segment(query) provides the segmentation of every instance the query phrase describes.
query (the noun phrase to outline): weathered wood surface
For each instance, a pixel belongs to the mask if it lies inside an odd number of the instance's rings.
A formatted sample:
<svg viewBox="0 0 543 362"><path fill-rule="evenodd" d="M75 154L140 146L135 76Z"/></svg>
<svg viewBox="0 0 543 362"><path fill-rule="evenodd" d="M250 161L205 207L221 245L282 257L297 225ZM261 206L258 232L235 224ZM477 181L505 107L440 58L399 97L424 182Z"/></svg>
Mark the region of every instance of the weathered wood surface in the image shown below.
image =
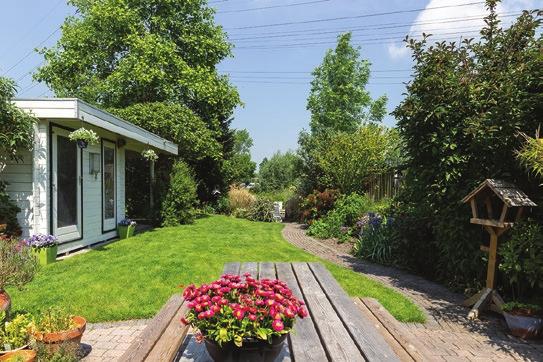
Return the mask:
<svg viewBox="0 0 543 362"><path fill-rule="evenodd" d="M303 361L394 361L400 360L378 330L382 326L374 323L375 317L365 315L347 295L327 270L319 263L295 263L247 262L225 264L224 273L242 275L247 272L256 278L265 279L277 278L286 282L297 297L305 301L309 314L307 318L297 320L294 330L290 335L280 355L274 362ZM176 361L187 361L210 362L211 360L203 344L196 343L194 337L190 335L176 357ZM245 355L236 357L236 361L261 361L263 357ZM416 351L409 353L400 351L405 356L416 355Z"/></svg>
<svg viewBox="0 0 543 362"><path fill-rule="evenodd" d="M189 331L189 327L184 325L180 321L181 317L185 316L188 311L188 306L184 303L171 320L168 326L159 339L147 357L145 361L172 361L177 353Z"/></svg>
<svg viewBox="0 0 543 362"><path fill-rule="evenodd" d="M130 362L138 362L145 361L168 327L181 308L183 303L182 295L176 294L169 299L169 300L131 345L124 355L122 356L120 360ZM179 346L183 339L182 334L180 339ZM188 326L183 328L188 330Z"/></svg>

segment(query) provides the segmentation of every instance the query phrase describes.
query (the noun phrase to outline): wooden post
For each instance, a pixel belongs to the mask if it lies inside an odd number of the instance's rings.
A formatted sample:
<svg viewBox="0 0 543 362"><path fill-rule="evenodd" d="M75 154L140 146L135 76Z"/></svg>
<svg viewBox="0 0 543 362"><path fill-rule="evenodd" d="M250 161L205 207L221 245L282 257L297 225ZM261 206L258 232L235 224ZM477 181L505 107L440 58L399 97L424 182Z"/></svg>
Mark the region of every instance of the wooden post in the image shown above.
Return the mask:
<svg viewBox="0 0 543 362"><path fill-rule="evenodd" d="M488 263L487 276L486 287L494 290L495 282L495 276L496 266L497 252L498 236L496 232L492 228L492 232L490 235L489 258Z"/></svg>
<svg viewBox="0 0 543 362"><path fill-rule="evenodd" d="M149 190L150 194L149 197L150 209L153 210L154 208L154 194L155 174L155 161L150 161L150 177Z"/></svg>

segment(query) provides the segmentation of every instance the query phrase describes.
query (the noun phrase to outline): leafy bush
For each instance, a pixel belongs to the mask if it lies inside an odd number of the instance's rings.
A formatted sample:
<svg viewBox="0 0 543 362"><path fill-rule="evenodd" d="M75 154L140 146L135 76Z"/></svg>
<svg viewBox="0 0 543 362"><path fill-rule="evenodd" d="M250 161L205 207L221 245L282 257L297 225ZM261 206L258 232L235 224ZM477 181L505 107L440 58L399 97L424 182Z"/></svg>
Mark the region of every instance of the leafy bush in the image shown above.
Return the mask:
<svg viewBox="0 0 543 362"><path fill-rule="evenodd" d="M274 202L269 199L259 197L254 203L248 212L247 218L253 221L274 222L273 214L274 216Z"/></svg>
<svg viewBox="0 0 543 362"><path fill-rule="evenodd" d="M301 213L302 213L301 209L304 199L300 194L296 194L286 201L284 205L285 213L285 219L289 221L301 221Z"/></svg>
<svg viewBox="0 0 543 362"><path fill-rule="evenodd" d="M77 324L73 321L73 316L68 313L64 310L60 308L48 308L45 312L34 318L31 327L32 333L52 333L66 331L70 330L76 327Z"/></svg>
<svg viewBox="0 0 543 362"><path fill-rule="evenodd" d="M543 289L543 228L539 224L532 220L527 220L522 222L516 223L511 232L511 237L500 245L499 249L500 261L499 268L503 273L508 284L512 289L514 299L523 299L528 298L535 294L537 290Z"/></svg>
<svg viewBox="0 0 543 362"><path fill-rule="evenodd" d="M173 166L170 177L170 184L169 189L162 203L161 213L163 220L162 222L163 226L174 226L180 224L190 223L194 220L195 212L195 207L197 203L197 185L193 178L192 171L185 162L177 161Z"/></svg>
<svg viewBox="0 0 543 362"><path fill-rule="evenodd" d="M271 191L257 191L256 193L257 197L264 198L266 198L273 201L277 201L285 203L289 200L294 196L296 192L296 188L293 186L282 189Z"/></svg>
<svg viewBox="0 0 543 362"><path fill-rule="evenodd" d="M297 183L298 175L297 171L300 160L298 156L292 152L288 151L284 153L277 152L269 159L264 159L259 166L258 181L258 189L262 191L272 191L283 190Z"/></svg>
<svg viewBox="0 0 543 362"><path fill-rule="evenodd" d="M256 200L256 197L248 189L240 187L235 186L231 186L228 194L228 198L229 206L232 212L238 209L242 209L249 210L252 206Z"/></svg>
<svg viewBox="0 0 543 362"><path fill-rule="evenodd" d="M367 197L353 193L353 194L341 196L336 202L332 210L327 213L327 215L311 224L308 230L308 234L320 238L338 238L342 241L349 239L353 234L355 223L363 213L370 211L374 208L375 204Z"/></svg>
<svg viewBox="0 0 543 362"><path fill-rule="evenodd" d="M28 343L29 337L28 329L31 324L31 316L28 314L19 314L13 317L9 320L7 320L5 312L0 312L0 350L11 350L19 348L26 345Z"/></svg>
<svg viewBox="0 0 543 362"><path fill-rule="evenodd" d="M543 118L543 109L541 99L543 59L541 53L543 39L540 35L542 13L526 11L507 29L502 28L496 12L496 1L488 1L490 10L479 38L472 41L434 43L431 38L409 39L407 43L413 54L414 74L408 85L405 97L393 113L408 155L406 175L400 197L399 214L408 216L399 225L397 234L406 250L413 251L408 260L411 268L459 288L476 287L473 281L480 281L485 268L477 240L487 239L483 229L469 224L470 208L458 202L483 180L490 177L512 181L538 203L542 200L543 190L518 163L514 152L522 147L523 141L518 132L533 133Z"/></svg>
<svg viewBox="0 0 543 362"><path fill-rule="evenodd" d="M230 214L231 210L229 201L229 197L222 196L216 201L215 208L215 212L221 214L226 214L226 215Z"/></svg>
<svg viewBox="0 0 543 362"><path fill-rule="evenodd" d="M330 189L326 189L322 192L316 190L312 193L307 196L301 203L301 221L307 224L311 224L315 220L320 218L327 214L333 207L337 199L340 195L339 190Z"/></svg>
<svg viewBox="0 0 543 362"><path fill-rule="evenodd" d="M58 350L53 351L45 344L41 343L37 343L33 348L37 354L37 361L58 362L77 362L81 360L80 352L80 348L79 344L71 342L65 342L59 345Z"/></svg>
<svg viewBox="0 0 543 362"><path fill-rule="evenodd" d="M17 236L21 234L21 229L18 223L17 216L18 212L20 212L20 208L10 199L6 191L7 183L0 181L0 225L6 225L5 230L0 227L0 235L4 233L10 236Z"/></svg>
<svg viewBox="0 0 543 362"><path fill-rule="evenodd" d="M356 226L359 231L359 237L354 244L353 251L356 256L382 264L394 264L395 248L396 245L393 236L394 231L392 227L392 218L383 218L379 215L374 213L369 213L358 221Z"/></svg>
<svg viewBox="0 0 543 362"><path fill-rule="evenodd" d="M32 253L30 248L23 242L15 238L0 237L0 291L4 290L8 287L15 287L20 289L26 284L32 280L38 268L37 260Z"/></svg>

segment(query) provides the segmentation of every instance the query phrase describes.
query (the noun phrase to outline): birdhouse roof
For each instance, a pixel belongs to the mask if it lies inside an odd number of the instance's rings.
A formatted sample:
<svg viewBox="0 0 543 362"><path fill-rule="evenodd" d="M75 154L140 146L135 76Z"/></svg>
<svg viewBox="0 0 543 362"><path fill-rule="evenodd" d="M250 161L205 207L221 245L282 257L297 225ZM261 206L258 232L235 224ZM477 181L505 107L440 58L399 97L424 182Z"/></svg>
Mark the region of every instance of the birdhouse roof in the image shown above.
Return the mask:
<svg viewBox="0 0 543 362"><path fill-rule="evenodd" d="M526 194L515 185L507 181L492 179L486 179L481 184L465 197L461 201L465 203L468 202L473 198L487 189L489 189L501 199L508 207L537 206Z"/></svg>

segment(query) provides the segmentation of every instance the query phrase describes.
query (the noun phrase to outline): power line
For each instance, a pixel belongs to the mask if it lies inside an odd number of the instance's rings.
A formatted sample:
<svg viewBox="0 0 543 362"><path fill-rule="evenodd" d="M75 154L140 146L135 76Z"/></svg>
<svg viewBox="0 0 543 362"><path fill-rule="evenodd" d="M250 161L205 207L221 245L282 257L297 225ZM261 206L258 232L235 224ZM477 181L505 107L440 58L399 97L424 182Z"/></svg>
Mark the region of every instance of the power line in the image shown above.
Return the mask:
<svg viewBox="0 0 543 362"><path fill-rule="evenodd" d="M231 10L219 11L215 13L219 14L238 13L254 11L261 10L273 9L278 8L284 8L314 4L328 2L331 0L315 0L313 1L303 2L290 4L276 5L262 7L252 8L243 9Z"/></svg>
<svg viewBox="0 0 543 362"><path fill-rule="evenodd" d="M314 78L310 77L291 77L271 76L232 76L231 79L269 79L290 80L311 80ZM404 79L407 77L403 76L372 76L371 79Z"/></svg>
<svg viewBox="0 0 543 362"><path fill-rule="evenodd" d="M274 27L291 25L300 24L304 24L326 22L343 20L356 19L380 16L385 16L405 13L409 13L423 11L440 9L453 8L475 5L482 4L486 3L483 0L478 2L474 2L462 4L440 6L434 7L403 10L359 15L353 16L348 16L329 18L311 20L288 22L267 24L238 27L230 28L232 30L238 30L259 28Z"/></svg>
<svg viewBox="0 0 543 362"><path fill-rule="evenodd" d="M298 82L276 81L255 81L245 80L241 80L239 81L234 81L235 84L240 83L245 84L243 83L250 84L291 84L306 85L310 85L310 82ZM367 85L402 85L406 83L400 82L390 82L376 83L368 82Z"/></svg>
<svg viewBox="0 0 543 362"><path fill-rule="evenodd" d="M311 71L270 71L266 70L254 71L242 71L228 70L224 70L220 72L226 73L230 73L253 74L261 74L259 73L266 74L310 74L313 72ZM371 73L388 72L403 72L412 71L412 69L390 69L384 70L380 69L382 70L371 70Z"/></svg>

